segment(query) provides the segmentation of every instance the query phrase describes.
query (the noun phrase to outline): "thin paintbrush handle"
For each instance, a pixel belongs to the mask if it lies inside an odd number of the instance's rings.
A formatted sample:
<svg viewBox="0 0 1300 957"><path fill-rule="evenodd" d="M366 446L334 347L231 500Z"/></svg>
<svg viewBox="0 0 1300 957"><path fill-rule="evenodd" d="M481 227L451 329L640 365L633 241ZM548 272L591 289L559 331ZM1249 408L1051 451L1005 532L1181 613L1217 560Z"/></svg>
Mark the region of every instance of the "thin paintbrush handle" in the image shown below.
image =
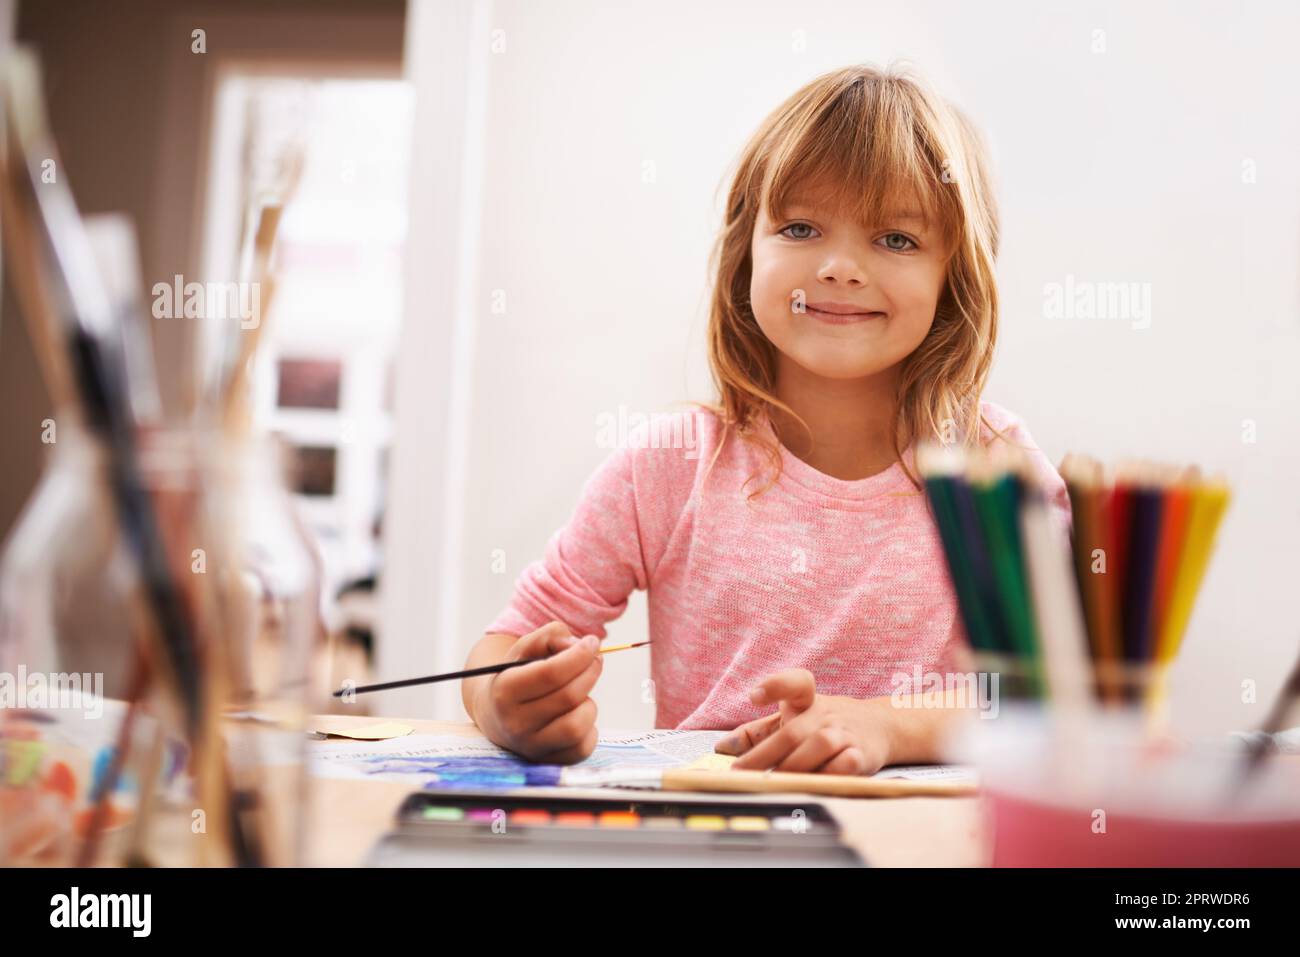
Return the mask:
<svg viewBox="0 0 1300 957"><path fill-rule="evenodd" d="M798 792L844 797L963 796L977 793L977 785L969 782L922 781L898 778L878 778L867 776L730 769L723 771L669 769L662 772L661 790L675 791L768 792Z"/></svg>
<svg viewBox="0 0 1300 957"><path fill-rule="evenodd" d="M341 697L348 693L357 694L412 686L498 673L519 666L545 660L547 658L530 658L484 666L476 668L449 673L413 678L363 686L352 689L343 689L333 692L333 697ZM596 653L600 655L647 645L649 641L602 648Z"/></svg>
<svg viewBox="0 0 1300 957"><path fill-rule="evenodd" d="M1255 775L1269 752L1269 746L1275 734L1283 729L1286 716L1300 697L1300 660L1297 661L1283 686L1268 717L1250 748L1241 769L1238 780L1238 789L1244 788L1245 784Z"/></svg>
<svg viewBox="0 0 1300 957"><path fill-rule="evenodd" d="M21 222L30 232L28 239L48 252L34 277L45 292L33 305L54 307L46 318L67 350L74 394L87 426L109 450L107 482L120 530L134 562L153 620L145 632L161 645L162 660L148 665L168 673L175 685L191 746L196 745L205 709L198 648L189 609L168 564L164 532L137 463L134 411L126 398L127 377L119 325L122 315L115 313L66 179L46 184L39 172L44 159L55 154L41 91L39 67L32 53L18 50L3 63L5 132L9 140L11 175L26 171L26 177L8 179L5 195L27 213ZM113 792L116 773L106 775L97 807ZM97 829L91 828L83 854L93 859ZM241 834L236 834L236 850L242 850ZM25 186L10 196L9 187ZM237 863L251 863L242 853Z"/></svg>
<svg viewBox="0 0 1300 957"><path fill-rule="evenodd" d="M151 681L151 675L146 656L137 651L131 683L128 692L128 706L119 729L116 744L112 751L109 763L90 797L92 809L85 837L77 857L76 866L81 868L94 866L100 834L108 814L108 806L115 791L132 742L134 725L143 699ZM142 789L148 790L146 783L141 782Z"/></svg>
<svg viewBox="0 0 1300 957"><path fill-rule="evenodd" d="M334 697L341 697L347 693L358 694L440 682L502 672L508 669L543 660L539 659L523 659L516 661L490 665L462 671L393 681L368 685L350 689L340 689L332 693Z"/></svg>

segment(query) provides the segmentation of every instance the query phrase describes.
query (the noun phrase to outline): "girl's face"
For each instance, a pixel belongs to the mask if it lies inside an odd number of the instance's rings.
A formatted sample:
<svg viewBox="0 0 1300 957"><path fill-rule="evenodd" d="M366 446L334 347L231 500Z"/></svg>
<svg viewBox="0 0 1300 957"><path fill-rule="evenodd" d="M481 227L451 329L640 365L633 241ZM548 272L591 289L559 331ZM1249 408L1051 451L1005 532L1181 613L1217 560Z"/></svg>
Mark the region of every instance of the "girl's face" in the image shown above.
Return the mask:
<svg viewBox="0 0 1300 957"><path fill-rule="evenodd" d="M772 222L761 209L752 236L751 306L760 329L781 354L812 374L836 380L869 377L894 368L918 347L930 329L945 280L946 263L935 231L926 229L920 216L901 215L867 230L832 207L826 191L812 189L793 198L784 221Z"/></svg>

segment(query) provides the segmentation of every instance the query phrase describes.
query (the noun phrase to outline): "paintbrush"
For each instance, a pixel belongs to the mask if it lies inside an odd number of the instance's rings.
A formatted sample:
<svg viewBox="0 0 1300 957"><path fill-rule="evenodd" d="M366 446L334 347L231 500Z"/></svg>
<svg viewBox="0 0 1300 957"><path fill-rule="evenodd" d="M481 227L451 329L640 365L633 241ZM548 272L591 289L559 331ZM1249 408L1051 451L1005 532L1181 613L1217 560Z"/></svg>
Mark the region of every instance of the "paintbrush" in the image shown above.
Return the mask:
<svg viewBox="0 0 1300 957"><path fill-rule="evenodd" d="M969 796L978 792L978 784L973 780L921 780L863 775L747 770L743 769L711 770L691 768L627 768L587 769L564 767L559 771L558 782L561 786L599 788L612 787L684 792L725 792L732 793L797 792L849 798L918 796L949 797Z"/></svg>
<svg viewBox="0 0 1300 957"><path fill-rule="evenodd" d="M1234 793L1239 797L1257 774L1273 746L1273 735L1282 730L1288 722L1288 716L1300 700L1300 659L1298 659L1282 688L1263 726L1253 737L1241 768L1236 778Z"/></svg>
<svg viewBox="0 0 1300 957"><path fill-rule="evenodd" d="M342 697L346 694L355 694L379 691L499 673L511 669L547 659L543 657L524 659L479 667L466 670L368 685L355 688L344 688L332 693L334 697ZM650 645L651 641L646 641L608 647L597 651L599 655Z"/></svg>
<svg viewBox="0 0 1300 957"><path fill-rule="evenodd" d="M46 162L59 165L44 106L37 60L28 50L16 50L6 58L3 71L5 151L2 176L6 243L20 268L16 283L29 321L44 332L37 340L43 348L64 353L64 361L47 361L57 387L108 451L107 487L123 536L139 574L143 602L156 626L144 629L161 647L160 663L178 691L190 740L196 740L206 711L191 609L169 568L167 544L156 507L141 478L136 443L137 409L132 409L122 310L132 308L129 297L117 297L106 290L95 255L65 177L45 179ZM93 859L97 829L91 828L83 854ZM235 834L239 863L250 863L241 835ZM98 806L115 787L115 775L107 775ZM137 660L133 685L143 688L143 660ZM44 255L27 255L32 248Z"/></svg>
<svg viewBox="0 0 1300 957"><path fill-rule="evenodd" d="M197 665L177 590L168 570L156 513L139 475L133 413L128 400L125 362L112 300L103 285L93 251L64 176L52 182L42 182L42 158L58 157L46 123L36 58L26 51L14 51L5 64L5 101L7 145L4 212L20 216L27 236L7 234L15 247L21 239L47 251L48 264L28 261L20 285L33 293L23 305L33 321L45 324L52 346L65 350L71 377L71 397L86 423L110 451L109 486L127 544L138 565L151 609L160 623L161 637L171 645L169 657L184 699L198 701Z"/></svg>
<svg viewBox="0 0 1300 957"><path fill-rule="evenodd" d="M951 780L922 780L885 776L746 770L710 770L695 768L588 768L552 765L528 765L522 771L527 787L554 787L592 789L625 789L701 793L803 793L845 798L890 798L916 796L939 797L969 797L979 792L978 782L970 777Z"/></svg>

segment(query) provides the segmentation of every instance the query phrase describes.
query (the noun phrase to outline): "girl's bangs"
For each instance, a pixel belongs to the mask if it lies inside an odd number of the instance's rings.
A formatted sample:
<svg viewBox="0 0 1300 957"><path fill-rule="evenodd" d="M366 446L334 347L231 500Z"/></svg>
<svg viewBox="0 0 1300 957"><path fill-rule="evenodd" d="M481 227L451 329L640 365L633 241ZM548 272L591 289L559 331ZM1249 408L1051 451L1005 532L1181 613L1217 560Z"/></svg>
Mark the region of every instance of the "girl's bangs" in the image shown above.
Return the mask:
<svg viewBox="0 0 1300 957"><path fill-rule="evenodd" d="M911 213L923 216L926 228L936 228L948 252L954 248L962 216L956 183L943 181L948 168L927 144L936 141L935 131L922 127L914 106L898 95L888 96L854 83L818 111L810 106L773 131L768 150L769 162L760 202L771 221L784 220L790 207L799 202L829 203L867 229L876 229Z"/></svg>

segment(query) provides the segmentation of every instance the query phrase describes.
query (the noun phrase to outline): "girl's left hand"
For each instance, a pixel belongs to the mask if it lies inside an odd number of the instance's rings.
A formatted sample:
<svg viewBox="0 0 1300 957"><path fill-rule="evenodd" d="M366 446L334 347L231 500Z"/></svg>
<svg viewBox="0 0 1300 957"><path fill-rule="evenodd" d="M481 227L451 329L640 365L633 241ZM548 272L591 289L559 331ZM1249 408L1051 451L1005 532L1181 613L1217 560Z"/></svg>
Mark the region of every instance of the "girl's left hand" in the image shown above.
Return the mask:
<svg viewBox="0 0 1300 957"><path fill-rule="evenodd" d="M774 702L780 704L777 713L746 723L716 743L715 752L740 756L731 767L741 769L848 774L874 773L889 762L888 715L876 711L871 700L816 694L814 676L805 669L793 669L772 674L751 691L751 700L758 705Z"/></svg>

